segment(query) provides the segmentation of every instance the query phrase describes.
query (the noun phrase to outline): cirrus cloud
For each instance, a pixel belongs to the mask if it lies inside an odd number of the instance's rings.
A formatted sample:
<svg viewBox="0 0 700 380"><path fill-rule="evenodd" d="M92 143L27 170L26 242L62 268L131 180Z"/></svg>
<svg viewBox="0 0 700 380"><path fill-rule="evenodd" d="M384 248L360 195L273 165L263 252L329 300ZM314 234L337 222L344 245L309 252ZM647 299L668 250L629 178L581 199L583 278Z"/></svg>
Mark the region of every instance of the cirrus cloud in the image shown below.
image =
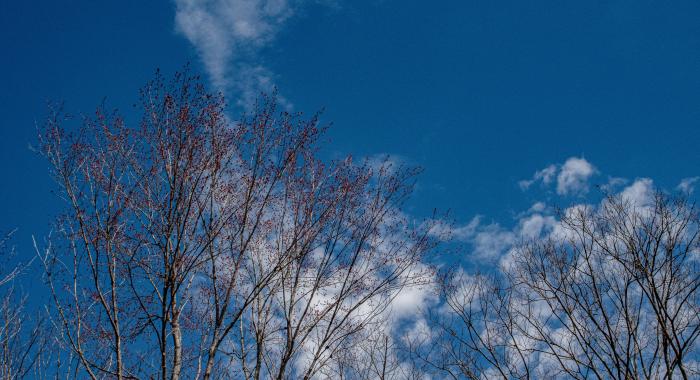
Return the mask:
<svg viewBox="0 0 700 380"><path fill-rule="evenodd" d="M189 41L196 50L213 85L222 91L230 90L235 91L235 97L240 105L249 106L262 91L271 91L275 74L261 62L260 55L261 49L272 44L283 29L289 19L295 15L300 8L310 2L303 0L175 0L175 29ZM333 0L327 0L328 4L333 4Z"/></svg>

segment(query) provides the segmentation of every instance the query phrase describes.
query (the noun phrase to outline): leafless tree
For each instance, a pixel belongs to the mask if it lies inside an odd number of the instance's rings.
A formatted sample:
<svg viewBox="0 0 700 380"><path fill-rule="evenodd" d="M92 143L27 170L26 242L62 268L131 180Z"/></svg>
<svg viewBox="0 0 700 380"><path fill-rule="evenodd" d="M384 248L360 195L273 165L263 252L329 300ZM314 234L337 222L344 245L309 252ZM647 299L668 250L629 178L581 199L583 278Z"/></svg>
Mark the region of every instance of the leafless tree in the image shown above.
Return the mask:
<svg viewBox="0 0 700 380"><path fill-rule="evenodd" d="M446 278L443 289L446 310L435 316L433 325L440 349L430 352L423 345L415 350L438 371L450 374L455 378L502 378L651 379L694 378L698 377L698 336L700 332L699 299L700 273L698 269L698 215L695 206L686 200L659 193L647 204L638 204L619 196L610 196L599 206L576 206L562 213L559 226L545 239L525 243L516 248L500 273L488 275L470 275L460 272Z"/></svg>
<svg viewBox="0 0 700 380"><path fill-rule="evenodd" d="M300 115L277 111L274 96L263 98L249 115L234 123L225 114L224 97L207 93L197 78L184 71L168 83L159 75L141 91L142 122L134 128L117 114L100 107L93 117L83 117L81 129L72 132L63 126L67 118L58 110L47 121L40 135L41 146L68 206L55 228L62 235L40 253L55 306L54 320L61 329L60 339L76 363L75 377L106 378L312 378L327 366L332 355L353 340L354 335L370 326L400 289L423 282L423 274L412 269L436 242L429 222L415 222L399 211L411 190L417 170L387 163L355 165L350 158L325 164L318 156L320 129L317 115L303 120Z"/></svg>
<svg viewBox="0 0 700 380"><path fill-rule="evenodd" d="M22 379L30 375L41 378L47 341L49 336L41 318L41 311L35 313L31 312L27 304L27 296L21 290L19 286L20 279L29 267L31 261L27 263L17 262L14 247L7 247L13 234L12 232L5 235L0 241L0 363L0 378L9 380Z"/></svg>
<svg viewBox="0 0 700 380"><path fill-rule="evenodd" d="M332 358L332 364L319 370L323 378L354 379L361 379L365 380L374 379L388 380L393 379L409 379L411 368L407 367L401 356L401 348L394 336L386 327L379 325L374 329L369 329L355 342L354 346L338 351Z"/></svg>
<svg viewBox="0 0 700 380"><path fill-rule="evenodd" d="M291 192L295 198L281 209L279 229L274 235L280 237L270 249L274 257L291 250L294 259L281 270L276 282L262 294L251 316L256 333L250 336L240 335L241 344L236 353L244 366L250 366L251 378L258 378L259 374L279 379L290 378L311 378L322 369L329 371L334 361L333 357L353 349L360 332L376 325L394 296L405 287L418 285L425 280L425 273L412 271L421 256L432 244L426 228L410 229L396 207L409 192L404 183L412 173L392 172L383 167L375 178L368 177L366 169L347 166L338 170L332 177L321 175L319 183L309 187L319 189L315 195L298 190ZM326 220L308 222L315 215ZM245 359L249 355L256 359L249 364Z"/></svg>

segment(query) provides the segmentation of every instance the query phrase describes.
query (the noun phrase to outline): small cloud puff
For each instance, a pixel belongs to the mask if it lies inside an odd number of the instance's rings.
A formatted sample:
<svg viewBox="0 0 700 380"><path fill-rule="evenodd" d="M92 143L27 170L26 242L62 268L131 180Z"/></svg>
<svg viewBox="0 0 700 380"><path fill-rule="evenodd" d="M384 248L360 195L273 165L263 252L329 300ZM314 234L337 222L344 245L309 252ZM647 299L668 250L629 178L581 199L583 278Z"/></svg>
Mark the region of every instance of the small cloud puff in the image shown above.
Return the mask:
<svg viewBox="0 0 700 380"><path fill-rule="evenodd" d="M522 190L526 190L532 185L537 182L541 182L543 185L548 186L556 181L556 193L563 196L570 195L582 195L588 192L589 187L588 183L590 178L597 173L597 169L589 162L584 158L570 157L561 165L552 164L540 170L536 171L531 179L519 181L518 184Z"/></svg>
<svg viewBox="0 0 700 380"><path fill-rule="evenodd" d="M588 190L588 179L596 173L596 169L586 160L583 158L570 157L561 168L557 177L557 194L561 195L580 194L585 194Z"/></svg>

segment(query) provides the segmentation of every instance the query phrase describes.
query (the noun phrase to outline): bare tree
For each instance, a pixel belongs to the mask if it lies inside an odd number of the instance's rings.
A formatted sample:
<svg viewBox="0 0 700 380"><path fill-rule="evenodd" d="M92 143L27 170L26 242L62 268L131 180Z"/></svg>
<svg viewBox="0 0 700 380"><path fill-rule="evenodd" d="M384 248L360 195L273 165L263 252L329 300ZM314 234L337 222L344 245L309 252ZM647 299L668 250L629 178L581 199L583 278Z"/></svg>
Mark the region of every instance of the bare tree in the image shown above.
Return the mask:
<svg viewBox="0 0 700 380"><path fill-rule="evenodd" d="M17 263L14 248L7 246L13 234L12 232L7 234L0 241L0 267L2 271L0 275L0 378L11 380L24 378L31 374L37 378L41 378L47 342L49 337L39 313L32 313L27 305L27 298L18 285L20 279L31 263Z"/></svg>
<svg viewBox="0 0 700 380"><path fill-rule="evenodd" d="M60 339L75 362L75 377L106 378L265 378L314 377L334 353L350 342L355 334L369 326L401 288L422 282L422 274L412 270L424 254L435 245L430 223L413 222L399 211L411 189L416 170L382 163L378 166L353 164L351 158L327 164L318 158L319 116L304 120L298 115L277 111L274 97L264 97L251 114L234 123L226 116L223 96L208 94L196 78L185 71L168 83L159 75L142 90L140 107L144 115L138 127L130 126L119 115L100 106L94 117L84 117L79 131L71 132L62 126L67 120L60 110L51 114L40 136L41 146L69 208L56 222L60 238L40 253L56 309L54 320L61 329Z"/></svg>
<svg viewBox="0 0 700 380"><path fill-rule="evenodd" d="M331 371L337 357L355 348L358 333L377 325L393 298L405 287L420 285L425 281L425 273L414 270L424 252L431 248L434 241L429 235L430 223L411 229L408 220L399 213L398 208L410 191L405 182L415 173L390 169L384 165L374 177L365 167L352 167L346 163L329 176L318 170L307 173L307 179L318 183L306 187L318 190L310 194L300 189L290 192L295 197L278 211L282 213L275 235L280 237L269 252L274 256L291 250L294 260L284 267L273 286L267 289L251 317L256 333L249 337L242 335L237 355L244 360L248 355L257 358L249 364L254 378L261 372L272 378L312 378L321 371ZM314 221L316 217L326 219Z"/></svg>
<svg viewBox="0 0 700 380"><path fill-rule="evenodd" d="M384 326L378 325L375 329L371 329L359 337L353 346L336 352L332 359L332 364L319 370L323 378L354 379L379 379L384 380L409 378L410 369L406 368L400 356L400 346L391 333Z"/></svg>
<svg viewBox="0 0 700 380"><path fill-rule="evenodd" d="M576 206L561 214L560 226L546 239L524 243L516 248L502 273L489 275L468 275L461 272L445 278L443 293L447 312L437 315L433 326L440 339L441 349L429 353L423 345L416 351L437 370L457 378L505 378L650 379L693 378L698 376L698 336L700 332L699 299L700 273L698 269L698 215L693 203L658 193L649 204L634 203L619 196L610 196L599 206Z"/></svg>

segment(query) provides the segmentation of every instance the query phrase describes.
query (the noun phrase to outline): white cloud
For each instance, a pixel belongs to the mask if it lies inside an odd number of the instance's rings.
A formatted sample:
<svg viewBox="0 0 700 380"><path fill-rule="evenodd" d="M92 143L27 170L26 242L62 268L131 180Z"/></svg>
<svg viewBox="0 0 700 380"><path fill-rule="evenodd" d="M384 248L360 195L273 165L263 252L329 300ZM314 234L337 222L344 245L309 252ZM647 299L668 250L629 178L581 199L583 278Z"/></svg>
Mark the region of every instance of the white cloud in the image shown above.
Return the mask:
<svg viewBox="0 0 700 380"><path fill-rule="evenodd" d="M641 207L648 206L653 201L654 189L653 181L648 178L641 178L634 181L631 185L627 187L620 193L620 197L624 200L631 203L634 206Z"/></svg>
<svg viewBox="0 0 700 380"><path fill-rule="evenodd" d="M528 189L535 183L540 182L543 186L548 186L556 182L556 191L558 195L584 195L588 190L588 181L597 171L593 165L583 158L574 157L570 157L561 165L555 164L551 164L543 169L536 171L530 179L518 181L518 185L523 191Z"/></svg>
<svg viewBox="0 0 700 380"><path fill-rule="evenodd" d="M392 306L392 310L394 317L403 318L411 316L415 314L431 300L434 293L429 286L410 286L401 290L393 300L391 304Z"/></svg>
<svg viewBox="0 0 700 380"><path fill-rule="evenodd" d="M499 225L494 223L483 227L480 231L476 233L472 240L473 250L473 254L476 258L489 260L498 258L513 246L516 241L517 235L512 231L506 230Z"/></svg>
<svg viewBox="0 0 700 380"><path fill-rule="evenodd" d="M557 194L562 195L568 195L585 194L588 190L588 181L591 176L596 173L596 169L586 160L583 158L570 157L562 166L557 177Z"/></svg>
<svg viewBox="0 0 700 380"><path fill-rule="evenodd" d="M547 205L543 202L537 202L533 204L529 210L529 212L541 212L545 210L546 210Z"/></svg>
<svg viewBox="0 0 700 380"><path fill-rule="evenodd" d="M690 178L685 178L681 180L681 181L677 187L677 191L678 190L684 193L689 194L693 193L695 189L695 185L698 180L700 180L700 177L688 177Z"/></svg>
<svg viewBox="0 0 700 380"><path fill-rule="evenodd" d="M445 237L456 241L469 243L472 248L471 255L481 260L490 260L498 257L510 247L515 242L515 236L513 232L505 229L497 223L483 224L481 216L477 215L464 225L454 225L447 223L437 223L433 232L434 236Z"/></svg>
<svg viewBox="0 0 700 380"><path fill-rule="evenodd" d="M481 219L481 215L476 215L478 216L473 217L468 224L454 228L453 232L458 239L464 239L468 237L473 235L476 229L480 225Z"/></svg>
<svg viewBox="0 0 700 380"><path fill-rule="evenodd" d="M541 170L535 172L531 180L523 180L518 183L522 190L526 190L534 183L540 181L545 185L547 185L551 183L555 176L557 171L557 166L553 164Z"/></svg>
<svg viewBox="0 0 700 380"><path fill-rule="evenodd" d="M435 285L437 281L431 268L421 263L416 265L405 274L406 282L410 283L415 282L412 278L421 278L420 284L411 285L403 287L399 290L391 300L390 307L387 311L391 314L386 316L387 321L395 325L398 321L413 317L423 310L428 306L437 302L436 296L437 292ZM390 327L395 328L396 326Z"/></svg>
<svg viewBox="0 0 700 380"><path fill-rule="evenodd" d="M511 229L505 228L498 223L482 224L482 218L478 216L474 217L467 225L452 227L450 236L458 241L470 243L472 257L489 263L501 257L514 247L519 239L531 239L538 238L552 231L557 223L553 216L540 213L546 209L545 203L538 202L526 213L518 217L516 225Z"/></svg>
<svg viewBox="0 0 700 380"><path fill-rule="evenodd" d="M552 216L538 214L534 214L519 220L519 233L523 238L532 239L541 237L544 233L552 230L556 224L556 219Z"/></svg>
<svg viewBox="0 0 700 380"><path fill-rule="evenodd" d="M288 20L305 1L301 0L175 0L176 9L175 20L176 31L185 36L196 49L213 84L220 90L231 89L237 91L238 104L249 105L255 99L260 91L269 91L273 85L274 74L261 64L258 56L261 49L274 41Z"/></svg>

